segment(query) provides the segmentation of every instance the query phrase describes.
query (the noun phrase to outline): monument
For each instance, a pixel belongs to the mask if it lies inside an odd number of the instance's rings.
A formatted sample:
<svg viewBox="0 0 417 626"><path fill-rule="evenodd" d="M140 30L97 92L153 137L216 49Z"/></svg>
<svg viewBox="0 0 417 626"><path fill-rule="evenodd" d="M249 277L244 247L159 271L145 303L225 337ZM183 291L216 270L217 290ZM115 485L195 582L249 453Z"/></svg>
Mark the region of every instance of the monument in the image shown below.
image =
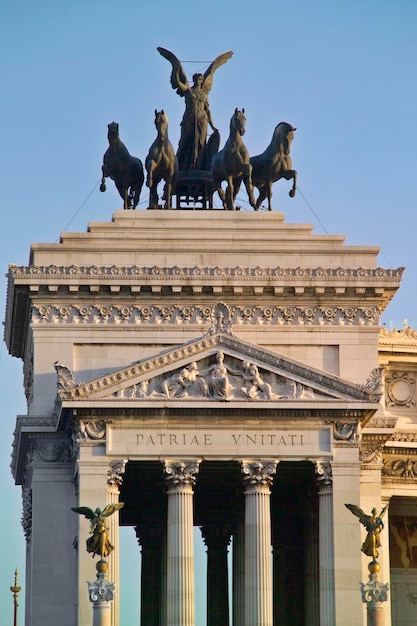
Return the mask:
<svg viewBox="0 0 417 626"><path fill-rule="evenodd" d="M26 626L92 626L92 606L84 586L95 576L93 555L107 556L109 580L119 589L119 525L131 527L141 548L141 626L195 626L194 559L194 526L199 527L207 550L207 626L277 626L281 625L351 626L365 623L357 584L367 573L359 549L359 525L346 512L344 502L358 502L365 510L407 492L406 482L414 473L413 461L406 463L412 444L394 437L398 411L408 425L415 410L415 366L402 355L401 340L387 333L384 354L378 359L381 314L400 285L403 269L379 268L377 247L346 245L342 235L315 235L310 224L288 224L280 211L235 211L235 190L240 181L259 189L253 208L270 195L276 169L266 178L255 178L256 158L250 156L246 174L227 182L224 210L210 210L213 170L200 170L217 139L206 141L205 132L213 124L207 101L208 74L187 86L172 54L174 76L187 102L177 159L179 166L173 211L166 186L164 210L135 210L137 179L122 188L123 208L115 211L110 222L89 223L86 233L62 233L59 244L32 244L28 266L9 265L5 337L9 353L23 360L28 413L17 418L11 468L23 495L23 524L27 545ZM288 159L294 126L278 124L280 167L292 172L295 193L296 175ZM70 513L88 503L98 503L103 509L86 511L95 523L90 537L83 517ZM116 593L110 609L110 626L119 626L119 597ZM155 112L158 137L166 132L164 109ZM381 566L389 579L389 549L383 548ZM192 136L187 125L193 110L198 129ZM228 52L215 60L209 73L231 57ZM190 207L186 208L178 198L185 188ZM232 564L230 591L228 550ZM397 501L391 511L403 511Z"/></svg>

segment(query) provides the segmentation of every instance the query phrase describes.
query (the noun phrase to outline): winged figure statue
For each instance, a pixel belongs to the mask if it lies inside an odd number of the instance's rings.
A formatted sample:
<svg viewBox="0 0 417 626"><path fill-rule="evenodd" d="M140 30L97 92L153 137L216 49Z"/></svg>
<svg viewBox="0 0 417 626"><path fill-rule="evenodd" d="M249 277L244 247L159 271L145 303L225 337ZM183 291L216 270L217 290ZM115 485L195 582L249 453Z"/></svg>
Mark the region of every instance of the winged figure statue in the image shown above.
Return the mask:
<svg viewBox="0 0 417 626"><path fill-rule="evenodd" d="M108 528L106 524L105 519L124 507L124 503L113 503L107 505L102 511L98 506L94 511L90 508L85 506L79 507L72 507L72 511L84 516L90 520L90 531L93 535L86 540L87 552L92 553L92 556L99 554L101 558L106 557L114 550L114 546L110 542L108 536Z"/></svg>
<svg viewBox="0 0 417 626"><path fill-rule="evenodd" d="M379 556L378 549L381 545L380 538L380 534L384 527L382 519L389 505L384 506L378 516L376 507L372 509L371 515L365 514L363 510L357 506L352 504L344 504L354 515L358 517L361 524L364 525L367 531L367 535L361 549L363 553L376 559Z"/></svg>
<svg viewBox="0 0 417 626"><path fill-rule="evenodd" d="M199 73L193 74L193 85L190 86L180 61L173 53L161 47L157 47L158 52L170 62L172 67L171 80L171 85L181 97L185 98L185 112L181 124L181 134L177 154L180 170L192 170L211 169L208 162L206 144L208 125L213 129L212 139L217 143L216 149L210 146L210 153L217 151L220 140L218 132L213 123L208 100L208 95L211 90L215 71L229 60L233 54L232 50L218 56L210 65L204 74Z"/></svg>

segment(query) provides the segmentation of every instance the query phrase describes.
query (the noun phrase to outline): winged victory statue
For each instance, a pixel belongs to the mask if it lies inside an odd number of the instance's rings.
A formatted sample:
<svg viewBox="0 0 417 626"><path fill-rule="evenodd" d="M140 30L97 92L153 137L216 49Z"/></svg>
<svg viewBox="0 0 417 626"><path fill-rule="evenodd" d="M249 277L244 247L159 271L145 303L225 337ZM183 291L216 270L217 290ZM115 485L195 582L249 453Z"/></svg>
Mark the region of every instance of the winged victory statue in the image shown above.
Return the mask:
<svg viewBox="0 0 417 626"><path fill-rule="evenodd" d="M102 511L98 506L94 511L90 508L85 506L79 507L72 507L72 511L84 516L90 520L90 532L93 534L87 539L86 544L87 552L92 553L92 556L99 554L101 558L106 557L114 550L114 546L110 542L108 536L108 528L105 519L124 507L124 503L113 503L107 505Z"/></svg>
<svg viewBox="0 0 417 626"><path fill-rule="evenodd" d="M217 152L220 141L219 133L212 120L208 99L208 95L211 90L215 71L229 60L233 54L231 50L220 55L214 60L203 74L197 72L193 76L193 85L190 86L180 61L173 53L161 47L157 47L158 52L170 62L172 67L171 79L171 85L181 97L185 97L185 110L181 125L181 134L177 154L178 161L180 170L203 170L210 169L211 155ZM214 132L206 144L208 125Z"/></svg>
<svg viewBox="0 0 417 626"><path fill-rule="evenodd" d="M355 516L359 518L360 523L365 526L367 533L366 538L362 545L361 549L363 553L375 559L379 556L378 549L381 545L380 538L380 534L384 527L382 518L388 507L388 505L382 508L381 512L377 515L377 508L372 509L371 515L366 514L362 509L355 505L351 504L344 504Z"/></svg>

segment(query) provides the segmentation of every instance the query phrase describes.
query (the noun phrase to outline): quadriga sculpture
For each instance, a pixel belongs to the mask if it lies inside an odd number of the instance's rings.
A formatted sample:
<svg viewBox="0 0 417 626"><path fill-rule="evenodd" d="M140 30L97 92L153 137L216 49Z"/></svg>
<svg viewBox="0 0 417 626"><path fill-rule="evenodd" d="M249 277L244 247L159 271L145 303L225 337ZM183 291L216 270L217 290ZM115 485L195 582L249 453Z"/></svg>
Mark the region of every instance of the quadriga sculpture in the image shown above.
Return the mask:
<svg viewBox="0 0 417 626"><path fill-rule="evenodd" d="M290 197L294 197L296 190L297 171L292 169L292 163L290 155L290 148L296 128L285 122L280 122L275 128L271 142L265 151L261 154L250 158L250 162L252 166L252 178L253 186L258 188L259 192L255 209L258 210L264 200L268 198L268 211L272 210L271 198L272 196L272 184L282 178L288 180L293 179L293 186L289 193Z"/></svg>
<svg viewBox="0 0 417 626"><path fill-rule="evenodd" d="M229 210L234 210L234 201L239 190L242 179L246 188L251 206L256 208L253 192L252 179L252 167L250 163L249 154L247 149L243 142L242 137L245 132L246 119L244 113L244 109L241 111L236 108L230 123L230 134L223 149L214 155L212 162L211 169L214 185L214 190L217 191L223 203L224 209ZM227 182L226 194L223 190L221 186L222 180Z"/></svg>
<svg viewBox="0 0 417 626"><path fill-rule="evenodd" d="M115 121L108 125L108 135L109 147L103 156L102 177L100 191L104 192L106 189L105 177L110 177L115 183L117 189L124 202L124 209L135 209L139 202L140 195L144 180L144 175L142 162L137 158L130 155L126 147L119 137L119 126Z"/></svg>
<svg viewBox="0 0 417 626"><path fill-rule="evenodd" d="M145 161L145 165L147 173L146 185L150 188L150 195L149 208L158 209L158 198L157 187L161 179L165 181L163 196L165 202L164 209L172 209L172 196L178 175L178 161L172 145L169 140L168 135L168 119L163 109L158 112L155 108L155 124L157 131L157 137L151 147Z"/></svg>

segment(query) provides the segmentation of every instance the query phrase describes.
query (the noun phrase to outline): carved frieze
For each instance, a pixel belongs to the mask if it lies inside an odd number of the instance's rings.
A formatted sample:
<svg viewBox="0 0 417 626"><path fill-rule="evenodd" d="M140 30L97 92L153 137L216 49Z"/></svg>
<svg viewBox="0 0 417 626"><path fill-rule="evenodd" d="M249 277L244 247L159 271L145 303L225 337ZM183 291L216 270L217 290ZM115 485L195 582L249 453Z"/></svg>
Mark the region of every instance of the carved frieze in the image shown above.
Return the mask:
<svg viewBox="0 0 417 626"><path fill-rule="evenodd" d="M382 459L382 453L385 443L383 440L378 442L369 442L365 443L361 446L360 451L359 457L362 463L369 464L376 464L381 463Z"/></svg>
<svg viewBox="0 0 417 626"><path fill-rule="evenodd" d="M34 324L48 323L53 324L73 324L86 323L95 325L118 324L153 325L158 324L193 325L222 324L215 326L212 332L218 332L221 326L223 333L232 326L255 325L264 327L273 326L294 325L298 327L310 325L330 326L334 325L341 326L352 325L371 326L378 325L380 320L380 310L376 307L360 308L328 307L272 306L230 306L227 318L218 316L215 307L201 306L179 306L175 305L163 306L150 305L144 306L96 304L86 306L52 304L48 306L35 304L32 309L32 320Z"/></svg>
<svg viewBox="0 0 417 626"><path fill-rule="evenodd" d="M32 441L30 447L28 454L28 463L69 463L72 459L72 445L66 441L47 441L40 440L36 441Z"/></svg>
<svg viewBox="0 0 417 626"><path fill-rule="evenodd" d="M21 522L26 541L30 541L32 530L32 489L22 487L22 513Z"/></svg>
<svg viewBox="0 0 417 626"><path fill-rule="evenodd" d="M398 371L388 372L385 381L385 385L386 389L385 400L387 407L410 408L416 406L416 399L415 395L416 383L416 374L413 372Z"/></svg>
<svg viewBox="0 0 417 626"><path fill-rule="evenodd" d="M382 476L392 478L398 478L415 482L417 475L417 461L413 461L409 458L399 458L383 459Z"/></svg>
<svg viewBox="0 0 417 626"><path fill-rule="evenodd" d="M335 441L340 442L338 441L357 443L360 438L360 433L359 426L357 422L353 423L335 422L333 425L333 436Z"/></svg>
<svg viewBox="0 0 417 626"><path fill-rule="evenodd" d="M80 420L77 424L75 430L76 434L76 438L78 442L92 441L95 442L100 441L105 439L106 433L106 420Z"/></svg>
<svg viewBox="0 0 417 626"><path fill-rule="evenodd" d="M156 277L162 280L168 280L185 278L210 279L236 278L240 280L267 279L278 279L292 283L297 280L309 281L318 280L325 282L333 283L339 279L350 282L375 283L376 278L381 281L401 278L404 268L393 269L377 268L350 268L340 267L336 268L320 267L315 268L303 267L266 267L260 266L252 267L194 266L190 267L178 266L164 267L157 265L149 267L136 265L132 266L103 266L95 265L87 266L73 264L69 266L43 265L19 266L11 264L9 268L10 275L16 279L28 278L51 279L57 281L70 278L89 279L129 280L136 278L148 282Z"/></svg>

